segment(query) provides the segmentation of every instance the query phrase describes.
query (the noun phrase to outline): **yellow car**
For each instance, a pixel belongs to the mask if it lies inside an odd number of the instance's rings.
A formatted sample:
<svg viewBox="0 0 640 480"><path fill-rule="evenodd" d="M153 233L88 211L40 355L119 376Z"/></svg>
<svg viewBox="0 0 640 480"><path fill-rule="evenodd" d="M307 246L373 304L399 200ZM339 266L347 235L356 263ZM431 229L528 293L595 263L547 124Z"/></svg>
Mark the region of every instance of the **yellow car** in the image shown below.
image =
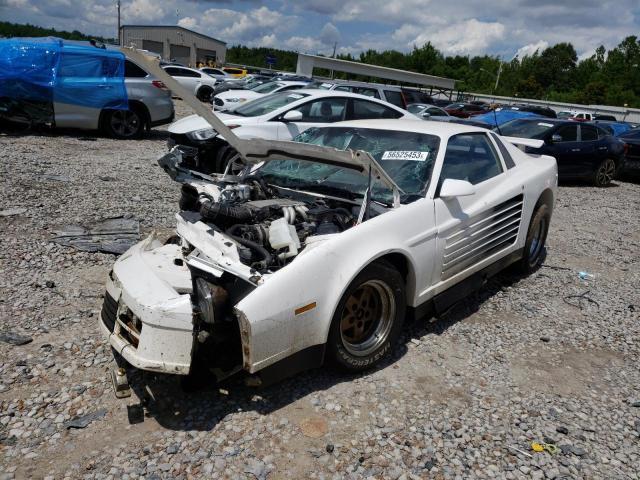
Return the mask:
<svg viewBox="0 0 640 480"><path fill-rule="evenodd" d="M222 70L227 73L237 78L241 78L245 77L248 73L246 69L231 67L223 67Z"/></svg>

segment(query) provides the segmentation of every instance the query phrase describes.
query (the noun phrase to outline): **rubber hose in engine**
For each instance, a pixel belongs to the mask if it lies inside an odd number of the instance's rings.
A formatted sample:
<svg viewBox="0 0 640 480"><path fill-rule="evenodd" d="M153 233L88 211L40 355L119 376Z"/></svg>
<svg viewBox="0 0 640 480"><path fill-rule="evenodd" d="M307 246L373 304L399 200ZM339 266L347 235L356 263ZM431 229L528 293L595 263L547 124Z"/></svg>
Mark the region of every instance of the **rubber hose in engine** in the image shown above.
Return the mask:
<svg viewBox="0 0 640 480"><path fill-rule="evenodd" d="M214 221L218 220L225 221L230 221L246 222L252 220L252 212L248 207L241 205L229 205L211 202L204 203L199 211L202 217L210 221Z"/></svg>
<svg viewBox="0 0 640 480"><path fill-rule="evenodd" d="M272 259L272 255L263 247L252 241L234 235L228 232L235 230L233 226L225 232L228 237L257 253L262 256L265 270L271 263Z"/></svg>

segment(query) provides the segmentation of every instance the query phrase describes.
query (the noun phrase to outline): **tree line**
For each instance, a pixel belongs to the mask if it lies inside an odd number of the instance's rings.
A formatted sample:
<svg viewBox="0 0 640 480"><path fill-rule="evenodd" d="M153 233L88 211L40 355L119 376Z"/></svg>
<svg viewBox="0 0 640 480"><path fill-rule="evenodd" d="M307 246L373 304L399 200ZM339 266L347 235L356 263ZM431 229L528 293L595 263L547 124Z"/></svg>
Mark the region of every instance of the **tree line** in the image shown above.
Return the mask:
<svg viewBox="0 0 640 480"><path fill-rule="evenodd" d="M488 55L474 56L446 56L430 43L414 48L409 52L390 50L381 51L369 50L356 55L337 55L343 59L456 79L456 89L463 91L575 103L625 106L640 108L640 40L635 35L624 38L616 47L608 50L601 45L592 56L579 60L575 49L571 43L559 43L521 58L516 57L509 61L504 61L497 57ZM236 45L228 48L226 62L267 68L267 56L276 57L275 69L295 72L298 52L261 47L251 47ZM0 37L32 37L53 36L73 40L88 40L92 38L105 43L115 43L114 39L86 35L78 31L63 31L26 24L0 22ZM340 78L357 79L346 74L335 74ZM495 85L499 68L501 72L497 89ZM315 71L319 75L330 75L325 71Z"/></svg>
<svg viewBox="0 0 640 480"><path fill-rule="evenodd" d="M590 58L580 60L572 43L559 43L521 58L516 57L506 62L495 56L484 55L471 57L462 55L446 56L429 43L405 53L395 50L376 51L369 50L356 55L338 55L337 58L445 77L457 80L456 89L462 91L556 101L571 103L640 107L640 40L635 36L628 36L614 48L607 50L601 45ZM271 54L277 58L276 69L295 70L297 59L296 52L234 45L227 50L227 62L266 67L266 57ZM501 71L498 85L495 89L499 68ZM342 73L341 78L355 79ZM313 72L321 75L329 72Z"/></svg>

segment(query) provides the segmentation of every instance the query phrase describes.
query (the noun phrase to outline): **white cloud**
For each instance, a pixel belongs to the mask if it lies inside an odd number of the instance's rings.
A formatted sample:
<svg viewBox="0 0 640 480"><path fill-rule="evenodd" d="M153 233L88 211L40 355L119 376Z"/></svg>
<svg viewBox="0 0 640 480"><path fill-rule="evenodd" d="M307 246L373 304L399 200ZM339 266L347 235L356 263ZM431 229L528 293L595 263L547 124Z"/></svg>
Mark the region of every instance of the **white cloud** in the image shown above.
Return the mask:
<svg viewBox="0 0 640 480"><path fill-rule="evenodd" d="M163 19L167 13L160 3L152 0L133 0L132 2L124 4L122 8L122 14L128 23L141 22L148 23Z"/></svg>
<svg viewBox="0 0 640 480"><path fill-rule="evenodd" d="M341 37L340 32L337 27L336 27L331 23L326 23L320 32L319 38L322 43L326 45L332 45L337 42L339 42Z"/></svg>
<svg viewBox="0 0 640 480"><path fill-rule="evenodd" d="M540 40L540 41L526 45L518 49L515 56L521 59L525 57L525 56L529 56L533 55L536 51L541 52L549 46L548 42L544 40Z"/></svg>

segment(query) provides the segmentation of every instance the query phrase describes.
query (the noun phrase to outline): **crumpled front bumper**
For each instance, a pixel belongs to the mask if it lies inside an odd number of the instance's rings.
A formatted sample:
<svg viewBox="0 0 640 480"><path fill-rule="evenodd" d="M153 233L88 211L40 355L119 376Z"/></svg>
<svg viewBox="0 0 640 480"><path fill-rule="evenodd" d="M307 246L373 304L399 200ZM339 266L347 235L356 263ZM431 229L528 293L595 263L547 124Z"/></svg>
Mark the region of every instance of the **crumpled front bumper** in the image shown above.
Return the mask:
<svg viewBox="0 0 640 480"><path fill-rule="evenodd" d="M166 373L187 375L190 371L194 341L193 309L190 294L192 286L189 270L183 262L180 246L171 244L163 245L152 235L130 249L116 261L107 283L104 303L100 318L100 326L112 346L127 362L140 369Z"/></svg>

